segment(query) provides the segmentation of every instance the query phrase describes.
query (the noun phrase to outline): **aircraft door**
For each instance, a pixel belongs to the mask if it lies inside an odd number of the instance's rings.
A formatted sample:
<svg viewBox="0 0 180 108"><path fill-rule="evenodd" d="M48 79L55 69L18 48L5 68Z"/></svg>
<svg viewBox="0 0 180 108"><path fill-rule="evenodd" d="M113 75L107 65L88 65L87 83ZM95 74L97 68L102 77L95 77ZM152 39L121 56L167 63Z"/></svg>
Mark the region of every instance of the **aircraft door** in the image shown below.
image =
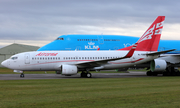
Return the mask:
<svg viewBox="0 0 180 108"><path fill-rule="evenodd" d="M113 50L118 50L120 48L117 46L113 48L115 49Z"/></svg>
<svg viewBox="0 0 180 108"><path fill-rule="evenodd" d="M137 55L133 54L132 58L131 56L131 61L134 62L136 61L137 57Z"/></svg>
<svg viewBox="0 0 180 108"><path fill-rule="evenodd" d="M26 53L25 56L25 64L30 64L30 54Z"/></svg>
<svg viewBox="0 0 180 108"><path fill-rule="evenodd" d="M82 47L78 46L77 45L76 50L81 50L81 48Z"/></svg>
<svg viewBox="0 0 180 108"><path fill-rule="evenodd" d="M98 35L98 38L99 44L104 44L104 42L103 35Z"/></svg>

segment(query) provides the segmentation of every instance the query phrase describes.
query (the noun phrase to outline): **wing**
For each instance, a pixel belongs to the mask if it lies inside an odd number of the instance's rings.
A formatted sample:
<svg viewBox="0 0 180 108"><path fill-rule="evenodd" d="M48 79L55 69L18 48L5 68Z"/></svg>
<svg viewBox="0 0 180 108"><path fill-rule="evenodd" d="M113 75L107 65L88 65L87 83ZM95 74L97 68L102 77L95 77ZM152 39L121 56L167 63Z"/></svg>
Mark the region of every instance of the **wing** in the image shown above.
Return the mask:
<svg viewBox="0 0 180 108"><path fill-rule="evenodd" d="M90 61L79 63L75 64L80 68L83 68L88 67L89 68L101 66L104 64L106 64L110 61L120 60L123 59L132 57L132 55L133 55L135 50L137 46L137 44L136 42L133 46L125 56L118 58L106 59L104 60Z"/></svg>
<svg viewBox="0 0 180 108"><path fill-rule="evenodd" d="M180 62L180 54L162 54L161 56L160 54L160 59L162 59L169 63L174 65L178 65L179 68Z"/></svg>
<svg viewBox="0 0 180 108"><path fill-rule="evenodd" d="M146 55L152 56L157 55L158 55L169 52L176 50L177 49L171 49L173 50L168 50L164 51L156 52L145 54Z"/></svg>

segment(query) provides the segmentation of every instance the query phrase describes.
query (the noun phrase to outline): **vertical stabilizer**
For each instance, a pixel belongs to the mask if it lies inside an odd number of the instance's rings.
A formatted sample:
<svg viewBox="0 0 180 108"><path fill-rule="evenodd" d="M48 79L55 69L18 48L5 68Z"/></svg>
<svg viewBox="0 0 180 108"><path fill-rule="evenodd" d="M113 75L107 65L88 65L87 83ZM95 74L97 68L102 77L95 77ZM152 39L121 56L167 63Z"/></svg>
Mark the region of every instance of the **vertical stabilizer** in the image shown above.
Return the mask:
<svg viewBox="0 0 180 108"><path fill-rule="evenodd" d="M161 35L162 29L163 29L163 25L165 18L165 16L158 16L156 19L146 31L141 37L138 41L137 44L138 44L136 50L137 51L157 51ZM130 50L132 46L128 47L127 47L119 50Z"/></svg>

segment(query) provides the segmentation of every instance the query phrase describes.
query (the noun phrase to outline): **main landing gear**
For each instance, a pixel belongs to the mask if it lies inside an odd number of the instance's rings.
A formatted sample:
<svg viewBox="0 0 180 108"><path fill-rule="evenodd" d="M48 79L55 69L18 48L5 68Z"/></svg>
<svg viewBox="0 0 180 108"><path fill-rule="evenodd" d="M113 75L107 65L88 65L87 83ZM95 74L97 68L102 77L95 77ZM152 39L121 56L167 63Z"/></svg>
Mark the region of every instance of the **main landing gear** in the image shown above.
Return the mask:
<svg viewBox="0 0 180 108"><path fill-rule="evenodd" d="M91 78L92 76L92 74L87 71L85 73L83 70L81 74L80 74L82 78Z"/></svg>
<svg viewBox="0 0 180 108"><path fill-rule="evenodd" d="M157 76L159 74L157 72L153 72L149 71L145 74L148 76Z"/></svg>
<svg viewBox="0 0 180 108"><path fill-rule="evenodd" d="M155 72L149 71L145 74L148 76L157 76L158 74L162 74L164 76L180 76L180 71L174 67L169 67L165 70L167 71L160 72L162 71L158 72Z"/></svg>
<svg viewBox="0 0 180 108"><path fill-rule="evenodd" d="M21 73L20 78L24 78L24 73Z"/></svg>

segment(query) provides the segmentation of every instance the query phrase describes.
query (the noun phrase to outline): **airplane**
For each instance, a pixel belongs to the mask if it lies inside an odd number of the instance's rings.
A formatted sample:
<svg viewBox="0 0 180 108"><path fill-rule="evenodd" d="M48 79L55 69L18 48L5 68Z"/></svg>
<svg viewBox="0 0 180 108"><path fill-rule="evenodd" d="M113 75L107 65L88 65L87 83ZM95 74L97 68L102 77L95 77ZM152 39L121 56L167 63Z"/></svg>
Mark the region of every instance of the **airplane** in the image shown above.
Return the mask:
<svg viewBox="0 0 180 108"><path fill-rule="evenodd" d="M117 50L123 48L128 47L132 45L136 42L138 41L139 37L130 36L116 35L91 35L73 34L69 34L67 35L63 35L58 37L58 38L51 42L43 46L36 51L55 51L76 50L99 50L97 49L104 50ZM176 49L176 50L172 52L168 52L168 54L179 54L180 52L180 48L177 46L180 46L180 40L160 40L158 50L159 51L167 50L172 49Z"/></svg>
<svg viewBox="0 0 180 108"><path fill-rule="evenodd" d="M154 22L152 24L137 42L133 45L132 46L117 50L107 51L100 51L102 50L96 51L37 51L20 53L13 56L6 60L1 63L3 66L14 70L14 72L18 72L21 73L20 77L24 77L23 71L56 71L62 74L63 75L72 75L76 74L80 71L82 71L81 76L81 77L85 77L89 78L93 77L89 71L96 70L101 70L114 69L133 66L151 61L159 57L159 55L167 52L174 51L174 49L170 50L163 51L157 52L159 41L160 41L161 33L163 27L163 23L165 19L165 16L158 16ZM154 70L155 70L159 69L155 65Z"/></svg>
<svg viewBox="0 0 180 108"><path fill-rule="evenodd" d="M116 50L131 46L132 45L138 40L138 37L127 36L117 35L84 35L74 34L71 34L67 35L63 35L58 37L57 39L50 43L37 50L40 51L53 51L78 50ZM168 52L159 56L159 58L153 60L153 64L150 62L145 63L138 65L134 65L134 66L121 69L117 69L120 70L128 70L128 68L146 68L147 70L147 75L150 76L155 76L159 74L163 74L165 76L175 76L180 75L180 72L177 67L180 67L180 56L179 58L180 52L180 48L177 46L180 46L180 40L160 40L159 44L158 51L163 51L171 49L177 49L174 51ZM154 70L154 69L155 63L159 69ZM153 71L153 72L151 71L152 69Z"/></svg>

